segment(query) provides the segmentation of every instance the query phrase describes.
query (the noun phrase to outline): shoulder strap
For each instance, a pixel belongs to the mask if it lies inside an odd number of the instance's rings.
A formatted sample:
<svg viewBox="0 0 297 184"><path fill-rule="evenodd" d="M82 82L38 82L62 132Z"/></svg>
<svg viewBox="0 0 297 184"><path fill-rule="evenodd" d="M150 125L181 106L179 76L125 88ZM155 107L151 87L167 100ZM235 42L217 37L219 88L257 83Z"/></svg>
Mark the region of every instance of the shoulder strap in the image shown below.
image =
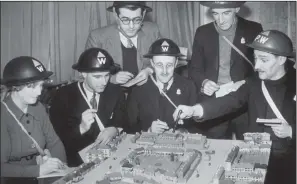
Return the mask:
<svg viewBox="0 0 297 184"><path fill-rule="evenodd" d="M225 41L240 55L252 66L253 69L254 67L254 66L250 60L236 47L233 43L224 36L221 35L217 28L215 24L214 26L216 30L220 37L221 36L222 36Z"/></svg>
<svg viewBox="0 0 297 184"><path fill-rule="evenodd" d="M81 94L86 102L90 109L92 109L92 107L88 100L87 99L86 95L84 94L78 81L77 85L78 83L78 87ZM99 127L100 131L103 131L105 128L102 122L99 118L97 114L95 114L95 119Z"/></svg>
<svg viewBox="0 0 297 184"><path fill-rule="evenodd" d="M39 145L35 139L30 135L29 134L25 128L18 119L15 115L10 109L5 102L2 101L2 103L6 108L8 111L16 121L26 135L32 140L34 144L41 156L42 156L46 155L43 150Z"/></svg>
<svg viewBox="0 0 297 184"><path fill-rule="evenodd" d="M262 81L261 85L262 91L266 100L271 108L278 119L280 119L285 120L285 119L282 115L272 99L265 85L264 81Z"/></svg>
<svg viewBox="0 0 297 184"><path fill-rule="evenodd" d="M225 41L239 54L254 68L254 66L250 60L238 49L235 45L224 36L222 36Z"/></svg>
<svg viewBox="0 0 297 184"><path fill-rule="evenodd" d="M173 102L162 89L160 89L158 85L157 84L157 83L153 77L152 75L149 75L151 79L158 89L159 89L160 93L162 93L172 105L176 108L178 107L173 103Z"/></svg>

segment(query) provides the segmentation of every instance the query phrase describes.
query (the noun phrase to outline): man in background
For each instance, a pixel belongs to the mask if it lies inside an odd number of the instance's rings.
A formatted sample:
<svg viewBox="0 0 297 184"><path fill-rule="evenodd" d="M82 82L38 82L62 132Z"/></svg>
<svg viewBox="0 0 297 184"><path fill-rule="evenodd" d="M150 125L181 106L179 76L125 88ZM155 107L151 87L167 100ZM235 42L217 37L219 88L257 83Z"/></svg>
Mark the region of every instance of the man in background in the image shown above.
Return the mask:
<svg viewBox="0 0 297 184"><path fill-rule="evenodd" d="M222 95L218 93L225 94L237 88L241 82L238 82L253 74L253 66L243 57L247 57L249 60L253 60L253 52L244 44L251 41L263 30L261 24L241 18L237 15L243 2L232 2L216 1L214 2L201 2L201 4L208 7L215 21L199 27L196 31L193 46L193 52L191 60L189 64L189 76L195 83L198 93L198 100L202 102ZM236 122L246 121L246 114L242 114L246 111L246 107L243 107L236 112L225 116L218 119L214 119L204 125L200 125L207 133L207 137L218 139L231 138L230 134L227 135L229 121L237 117ZM243 127L237 127L236 130L237 136L243 135L242 134ZM232 48L231 43L239 50L239 52Z"/></svg>
<svg viewBox="0 0 297 184"><path fill-rule="evenodd" d="M143 57L144 54L148 52L149 46L160 37L158 26L155 23L143 21L146 14L152 10L151 8L145 5L145 2L133 1L115 1L112 6L108 7L107 10L113 13L116 23L111 25L93 30L88 37L85 48L98 47L108 50L110 54L113 58L116 64L120 66L122 70L111 76L111 83L123 85L136 76L138 80L137 86L145 83L149 74L152 73L149 60Z"/></svg>

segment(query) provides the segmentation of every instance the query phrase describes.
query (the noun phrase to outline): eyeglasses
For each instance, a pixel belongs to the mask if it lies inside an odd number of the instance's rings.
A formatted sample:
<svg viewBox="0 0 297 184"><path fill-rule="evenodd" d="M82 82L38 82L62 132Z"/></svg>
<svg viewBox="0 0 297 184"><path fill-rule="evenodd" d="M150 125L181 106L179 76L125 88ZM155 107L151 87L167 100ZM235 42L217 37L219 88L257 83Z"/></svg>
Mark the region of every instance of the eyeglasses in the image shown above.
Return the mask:
<svg viewBox="0 0 297 184"><path fill-rule="evenodd" d="M131 19L127 17L123 17L121 18L118 16L121 21L124 25L129 25L132 20L133 24L136 24L137 25L141 23L143 19L144 18L140 17L142 18L138 17Z"/></svg>

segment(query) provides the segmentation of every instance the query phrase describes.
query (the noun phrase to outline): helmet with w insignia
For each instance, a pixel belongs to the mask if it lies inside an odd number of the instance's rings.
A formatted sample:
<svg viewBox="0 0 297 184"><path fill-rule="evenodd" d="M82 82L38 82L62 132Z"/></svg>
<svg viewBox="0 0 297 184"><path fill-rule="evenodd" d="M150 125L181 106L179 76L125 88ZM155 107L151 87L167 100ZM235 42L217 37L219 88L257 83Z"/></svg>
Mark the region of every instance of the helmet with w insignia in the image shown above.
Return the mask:
<svg viewBox="0 0 297 184"><path fill-rule="evenodd" d="M284 33L277 30L266 30L257 35L252 43L245 44L247 45L247 46L252 48L258 50L282 56L292 57L294 56L293 49L293 45L291 39L285 34Z"/></svg>
<svg viewBox="0 0 297 184"><path fill-rule="evenodd" d="M112 74L114 74L117 70L118 69L115 64L112 58L109 53L105 50L100 48L90 48L86 50L80 55L78 62L72 66L72 68L79 71L80 72L86 72L86 73L102 71L108 71Z"/></svg>
<svg viewBox="0 0 297 184"><path fill-rule="evenodd" d="M7 86L17 86L37 81L46 79L54 73L50 71L47 71L43 64L37 59L29 56L21 56L13 59L8 62L4 68L3 73L3 78L1 81L1 83Z"/></svg>
<svg viewBox="0 0 297 184"><path fill-rule="evenodd" d="M160 55L167 56L184 57L183 53L182 55L179 48L176 43L169 39L163 38L157 40L150 46L149 51L147 54L143 55L145 58L151 58L154 56Z"/></svg>

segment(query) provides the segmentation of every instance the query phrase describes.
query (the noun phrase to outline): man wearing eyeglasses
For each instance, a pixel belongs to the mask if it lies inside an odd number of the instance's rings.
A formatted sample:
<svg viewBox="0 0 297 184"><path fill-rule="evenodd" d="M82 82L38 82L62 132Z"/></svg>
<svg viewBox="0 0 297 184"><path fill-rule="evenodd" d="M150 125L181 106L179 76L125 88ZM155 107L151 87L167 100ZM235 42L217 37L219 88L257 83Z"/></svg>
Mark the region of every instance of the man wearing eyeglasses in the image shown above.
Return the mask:
<svg viewBox="0 0 297 184"><path fill-rule="evenodd" d="M88 37L85 48L97 47L102 48L108 51L114 59L115 63L123 69L110 78L111 83L123 85L135 77L137 77L138 81L137 85L141 85L146 82L149 74L153 72L150 66L150 61L142 56L148 51L151 44L160 37L159 29L155 23L143 21L146 13L152 11L151 7L146 6L145 2L131 1L132 2L115 1L112 6L108 7L107 10L114 13L113 14L117 23L93 30Z"/></svg>

